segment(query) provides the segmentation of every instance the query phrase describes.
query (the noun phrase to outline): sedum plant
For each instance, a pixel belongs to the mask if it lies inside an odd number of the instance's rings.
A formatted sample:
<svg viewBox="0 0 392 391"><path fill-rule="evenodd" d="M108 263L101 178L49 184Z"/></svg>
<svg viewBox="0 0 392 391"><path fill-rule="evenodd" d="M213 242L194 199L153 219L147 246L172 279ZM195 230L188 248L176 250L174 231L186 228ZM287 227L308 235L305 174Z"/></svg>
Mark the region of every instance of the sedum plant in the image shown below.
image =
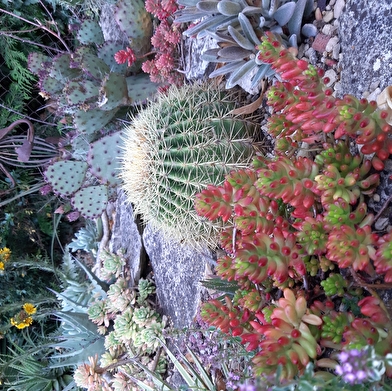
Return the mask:
<svg viewBox="0 0 392 391"><path fill-rule="evenodd" d="M231 284L236 292L207 302L202 307L202 318L228 335L237 336L249 351L254 352L253 373L267 382L277 372L282 383L304 375L309 364L315 364L319 376L329 376L323 369L338 369L337 354L371 346L384 363L383 379L390 378L392 374L388 358L392 351L390 316L374 289L390 289L390 234L371 230L376 217L366 211L366 196L373 194L379 183L379 171L388 155L390 126L385 121L384 112L375 108L373 103L347 96L342 99L333 97L322 81L320 72L305 62L294 58L275 36L267 34L260 46L260 58L271 64L281 78L268 92L268 102L273 112L268 124L268 132L276 138L275 156L271 158L256 156L250 167L233 171L227 175L223 184L208 186L195 196L195 209L202 217L225 224L221 230L219 245L225 252L218 258L216 270L217 276ZM371 145L376 156L369 159L349 148L351 140L363 145L362 152L368 153ZM307 144L312 147L299 156L299 147ZM371 295L364 294L360 288L370 289ZM314 300L314 295L322 297L321 301ZM347 369L349 380L352 373Z"/></svg>
<svg viewBox="0 0 392 391"><path fill-rule="evenodd" d="M130 126L124 130L125 142L121 165L121 176L128 199L134 204L136 212L141 214L144 220L173 238L191 243L202 241L214 241L214 227L205 220L199 218L193 208L195 194L211 183L219 184L225 174L235 167L245 167L251 160L254 153L255 141L258 136L257 125L245 118L230 113L235 107L235 94L226 93L212 86L187 85L179 88L173 87L165 94L160 94L156 100L134 117Z"/></svg>

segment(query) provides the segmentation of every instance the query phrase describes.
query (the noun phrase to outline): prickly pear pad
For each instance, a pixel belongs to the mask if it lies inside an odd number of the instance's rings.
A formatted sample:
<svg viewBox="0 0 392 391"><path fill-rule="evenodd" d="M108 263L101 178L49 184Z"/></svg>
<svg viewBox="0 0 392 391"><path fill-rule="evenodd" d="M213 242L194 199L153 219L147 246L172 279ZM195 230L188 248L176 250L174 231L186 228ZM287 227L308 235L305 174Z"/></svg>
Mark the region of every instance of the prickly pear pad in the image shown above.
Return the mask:
<svg viewBox="0 0 392 391"><path fill-rule="evenodd" d="M80 161L57 161L48 167L44 175L47 182L51 185L54 192L59 195L65 197L72 195L76 191L80 188L84 180L86 172L88 167L87 163Z"/></svg>
<svg viewBox="0 0 392 391"><path fill-rule="evenodd" d="M108 191L107 186L103 185L98 185L96 186L90 186L81 189L77 192L75 194L71 201L72 206L77 210L85 217L90 219L94 219L100 216L106 208L108 200Z"/></svg>

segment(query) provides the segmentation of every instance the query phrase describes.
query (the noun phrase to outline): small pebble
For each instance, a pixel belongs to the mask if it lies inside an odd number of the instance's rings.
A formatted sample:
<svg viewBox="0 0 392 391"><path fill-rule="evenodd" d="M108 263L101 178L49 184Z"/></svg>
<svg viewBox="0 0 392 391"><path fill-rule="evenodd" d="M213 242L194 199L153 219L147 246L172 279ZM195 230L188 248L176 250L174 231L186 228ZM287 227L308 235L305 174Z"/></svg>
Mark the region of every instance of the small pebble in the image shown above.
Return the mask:
<svg viewBox="0 0 392 391"><path fill-rule="evenodd" d="M325 50L325 48L328 42L331 37L327 35L323 34L317 34L312 44L312 48L317 51L320 52L324 52Z"/></svg>
<svg viewBox="0 0 392 391"><path fill-rule="evenodd" d="M319 7L318 7L315 12L315 20L320 21L323 19L322 13Z"/></svg>
<svg viewBox="0 0 392 391"><path fill-rule="evenodd" d="M303 43L299 46L298 51L298 58L302 58L304 56L306 45L303 44ZM309 48L309 45L306 46L308 46L307 49Z"/></svg>
<svg viewBox="0 0 392 391"><path fill-rule="evenodd" d="M325 65L327 65L329 67L335 67L337 65L337 61L333 59L329 58L323 58Z"/></svg>
<svg viewBox="0 0 392 391"><path fill-rule="evenodd" d="M328 52L332 52L334 48L338 43L339 42L339 38L336 36L331 38L330 38L325 48L326 51Z"/></svg>
<svg viewBox="0 0 392 391"><path fill-rule="evenodd" d="M337 29L336 27L330 24L327 24L323 26L322 31L323 34L331 36Z"/></svg>
<svg viewBox="0 0 392 391"><path fill-rule="evenodd" d="M334 86L334 90L336 94L337 96L338 94L338 96L342 94L342 86L341 82L336 82Z"/></svg>
<svg viewBox="0 0 392 391"><path fill-rule="evenodd" d="M333 47L332 54L332 58L336 60L340 59L339 58L340 50L340 44L338 43Z"/></svg>
<svg viewBox="0 0 392 391"><path fill-rule="evenodd" d="M332 86L336 81L337 80L337 76L336 72L332 69L330 69L326 71L324 77L325 77L329 78L329 82L325 85L328 87Z"/></svg>
<svg viewBox="0 0 392 391"><path fill-rule="evenodd" d="M375 101L377 97L381 92L381 89L380 88L376 88L375 90L370 93L367 97L368 101Z"/></svg>
<svg viewBox="0 0 392 391"><path fill-rule="evenodd" d="M329 23L334 17L333 11L329 11L325 12L325 13L323 17L323 20L325 23Z"/></svg>
<svg viewBox="0 0 392 391"><path fill-rule="evenodd" d="M315 65L316 65L318 61L316 51L311 47L305 52L305 56L309 59L310 64Z"/></svg>
<svg viewBox="0 0 392 391"><path fill-rule="evenodd" d="M389 222L389 218L385 217L379 217L375 223L375 229L378 230L384 230L387 226Z"/></svg>
<svg viewBox="0 0 392 391"><path fill-rule="evenodd" d="M380 199L381 199L379 194L375 193L372 198L373 198L374 202L378 203L379 201L380 203Z"/></svg>
<svg viewBox="0 0 392 391"><path fill-rule="evenodd" d="M380 82L380 80L379 80L372 82L369 87L369 91L373 91L379 86Z"/></svg>
<svg viewBox="0 0 392 391"><path fill-rule="evenodd" d="M342 12L345 5L345 0L336 0L336 2L334 6L334 18L337 19L339 18Z"/></svg>
<svg viewBox="0 0 392 391"><path fill-rule="evenodd" d="M326 6L325 9L326 11L330 11L331 9L331 5L330 4Z"/></svg>

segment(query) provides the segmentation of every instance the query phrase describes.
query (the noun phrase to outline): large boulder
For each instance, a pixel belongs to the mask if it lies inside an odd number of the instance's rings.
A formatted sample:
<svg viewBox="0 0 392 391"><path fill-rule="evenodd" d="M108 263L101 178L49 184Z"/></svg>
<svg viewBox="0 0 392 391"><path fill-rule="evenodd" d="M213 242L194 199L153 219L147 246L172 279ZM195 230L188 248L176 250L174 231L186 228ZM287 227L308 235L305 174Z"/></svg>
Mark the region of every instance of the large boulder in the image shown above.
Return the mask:
<svg viewBox="0 0 392 391"><path fill-rule="evenodd" d="M189 326L192 322L196 314L200 299L201 288L200 281L204 279L206 267L212 260L212 254L208 248L198 249L186 246L164 237L160 231L154 229L151 225L147 224L143 233L143 242L153 268L159 305L165 315L169 316L174 327L179 328L183 328Z"/></svg>
<svg viewBox="0 0 392 391"><path fill-rule="evenodd" d="M360 97L364 96L373 101L381 90L392 84L392 56L391 37L392 15L392 0L347 0L346 5L340 18L340 36L342 56L341 63L342 67L341 78L343 94L350 94ZM380 217L375 224L375 230L392 230L392 205L389 201L392 194L392 187L390 183L390 175L392 171L392 160L388 159L385 163L385 168L380 174L380 184L375 195L368 200L368 205L375 214L381 211L384 205L388 205L382 212ZM385 290L380 292L380 296L387 303L391 302L392 290ZM371 92L371 96L366 95Z"/></svg>
<svg viewBox="0 0 392 391"><path fill-rule="evenodd" d="M146 269L148 261L145 251L142 245L141 232L141 227L134 215L132 205L128 202L124 190L118 190L117 195L117 199L107 212L111 221L111 235L109 243L109 250L114 253L122 251L127 262L133 278L137 281Z"/></svg>
<svg viewBox="0 0 392 391"><path fill-rule="evenodd" d="M389 0L347 0L346 5L339 19L340 23L339 33L341 46L342 56L341 64L342 68L341 77L342 89L343 93L350 94L361 97L364 92L371 92L378 83L381 90L387 86L392 84L392 56L391 37L392 15L392 2Z"/></svg>

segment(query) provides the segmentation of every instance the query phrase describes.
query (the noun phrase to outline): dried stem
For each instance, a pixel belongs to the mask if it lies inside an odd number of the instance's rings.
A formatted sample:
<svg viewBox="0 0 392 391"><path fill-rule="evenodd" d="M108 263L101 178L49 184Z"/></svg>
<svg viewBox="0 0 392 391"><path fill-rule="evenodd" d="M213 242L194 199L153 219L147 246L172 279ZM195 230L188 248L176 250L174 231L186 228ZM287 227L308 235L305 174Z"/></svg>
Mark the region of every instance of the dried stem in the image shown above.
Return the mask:
<svg viewBox="0 0 392 391"><path fill-rule="evenodd" d="M385 210L390 202L392 201L392 195L387 198L389 199L387 199L382 207L376 215L374 219L374 221L378 221L377 220Z"/></svg>
<svg viewBox="0 0 392 391"><path fill-rule="evenodd" d="M68 46L64 40L62 38L57 27L56 23L52 20L53 21L55 26L56 26L57 33L53 31L49 28L41 24L40 22L36 23L33 22L20 16L8 11L1 8L0 7L0 12L2 12L13 17L14 17L31 25L41 29L56 37L62 44L65 48L67 52L71 52ZM48 12L46 8L44 9ZM36 43L33 44L37 45Z"/></svg>
<svg viewBox="0 0 392 391"><path fill-rule="evenodd" d="M353 278L357 285L358 285L364 288L369 291L372 295L378 297L374 291L375 289L379 289L383 290L392 289L392 283L376 284L369 284L364 281L354 270L355 269L350 268Z"/></svg>
<svg viewBox="0 0 392 391"><path fill-rule="evenodd" d="M17 36L3 31L0 31L0 35L6 36L16 40L20 41L24 43L29 44L40 47L44 48L44 49L56 51L60 53L64 53L64 51L60 50L59 49L50 47L46 45L40 44L36 42L23 38Z"/></svg>

